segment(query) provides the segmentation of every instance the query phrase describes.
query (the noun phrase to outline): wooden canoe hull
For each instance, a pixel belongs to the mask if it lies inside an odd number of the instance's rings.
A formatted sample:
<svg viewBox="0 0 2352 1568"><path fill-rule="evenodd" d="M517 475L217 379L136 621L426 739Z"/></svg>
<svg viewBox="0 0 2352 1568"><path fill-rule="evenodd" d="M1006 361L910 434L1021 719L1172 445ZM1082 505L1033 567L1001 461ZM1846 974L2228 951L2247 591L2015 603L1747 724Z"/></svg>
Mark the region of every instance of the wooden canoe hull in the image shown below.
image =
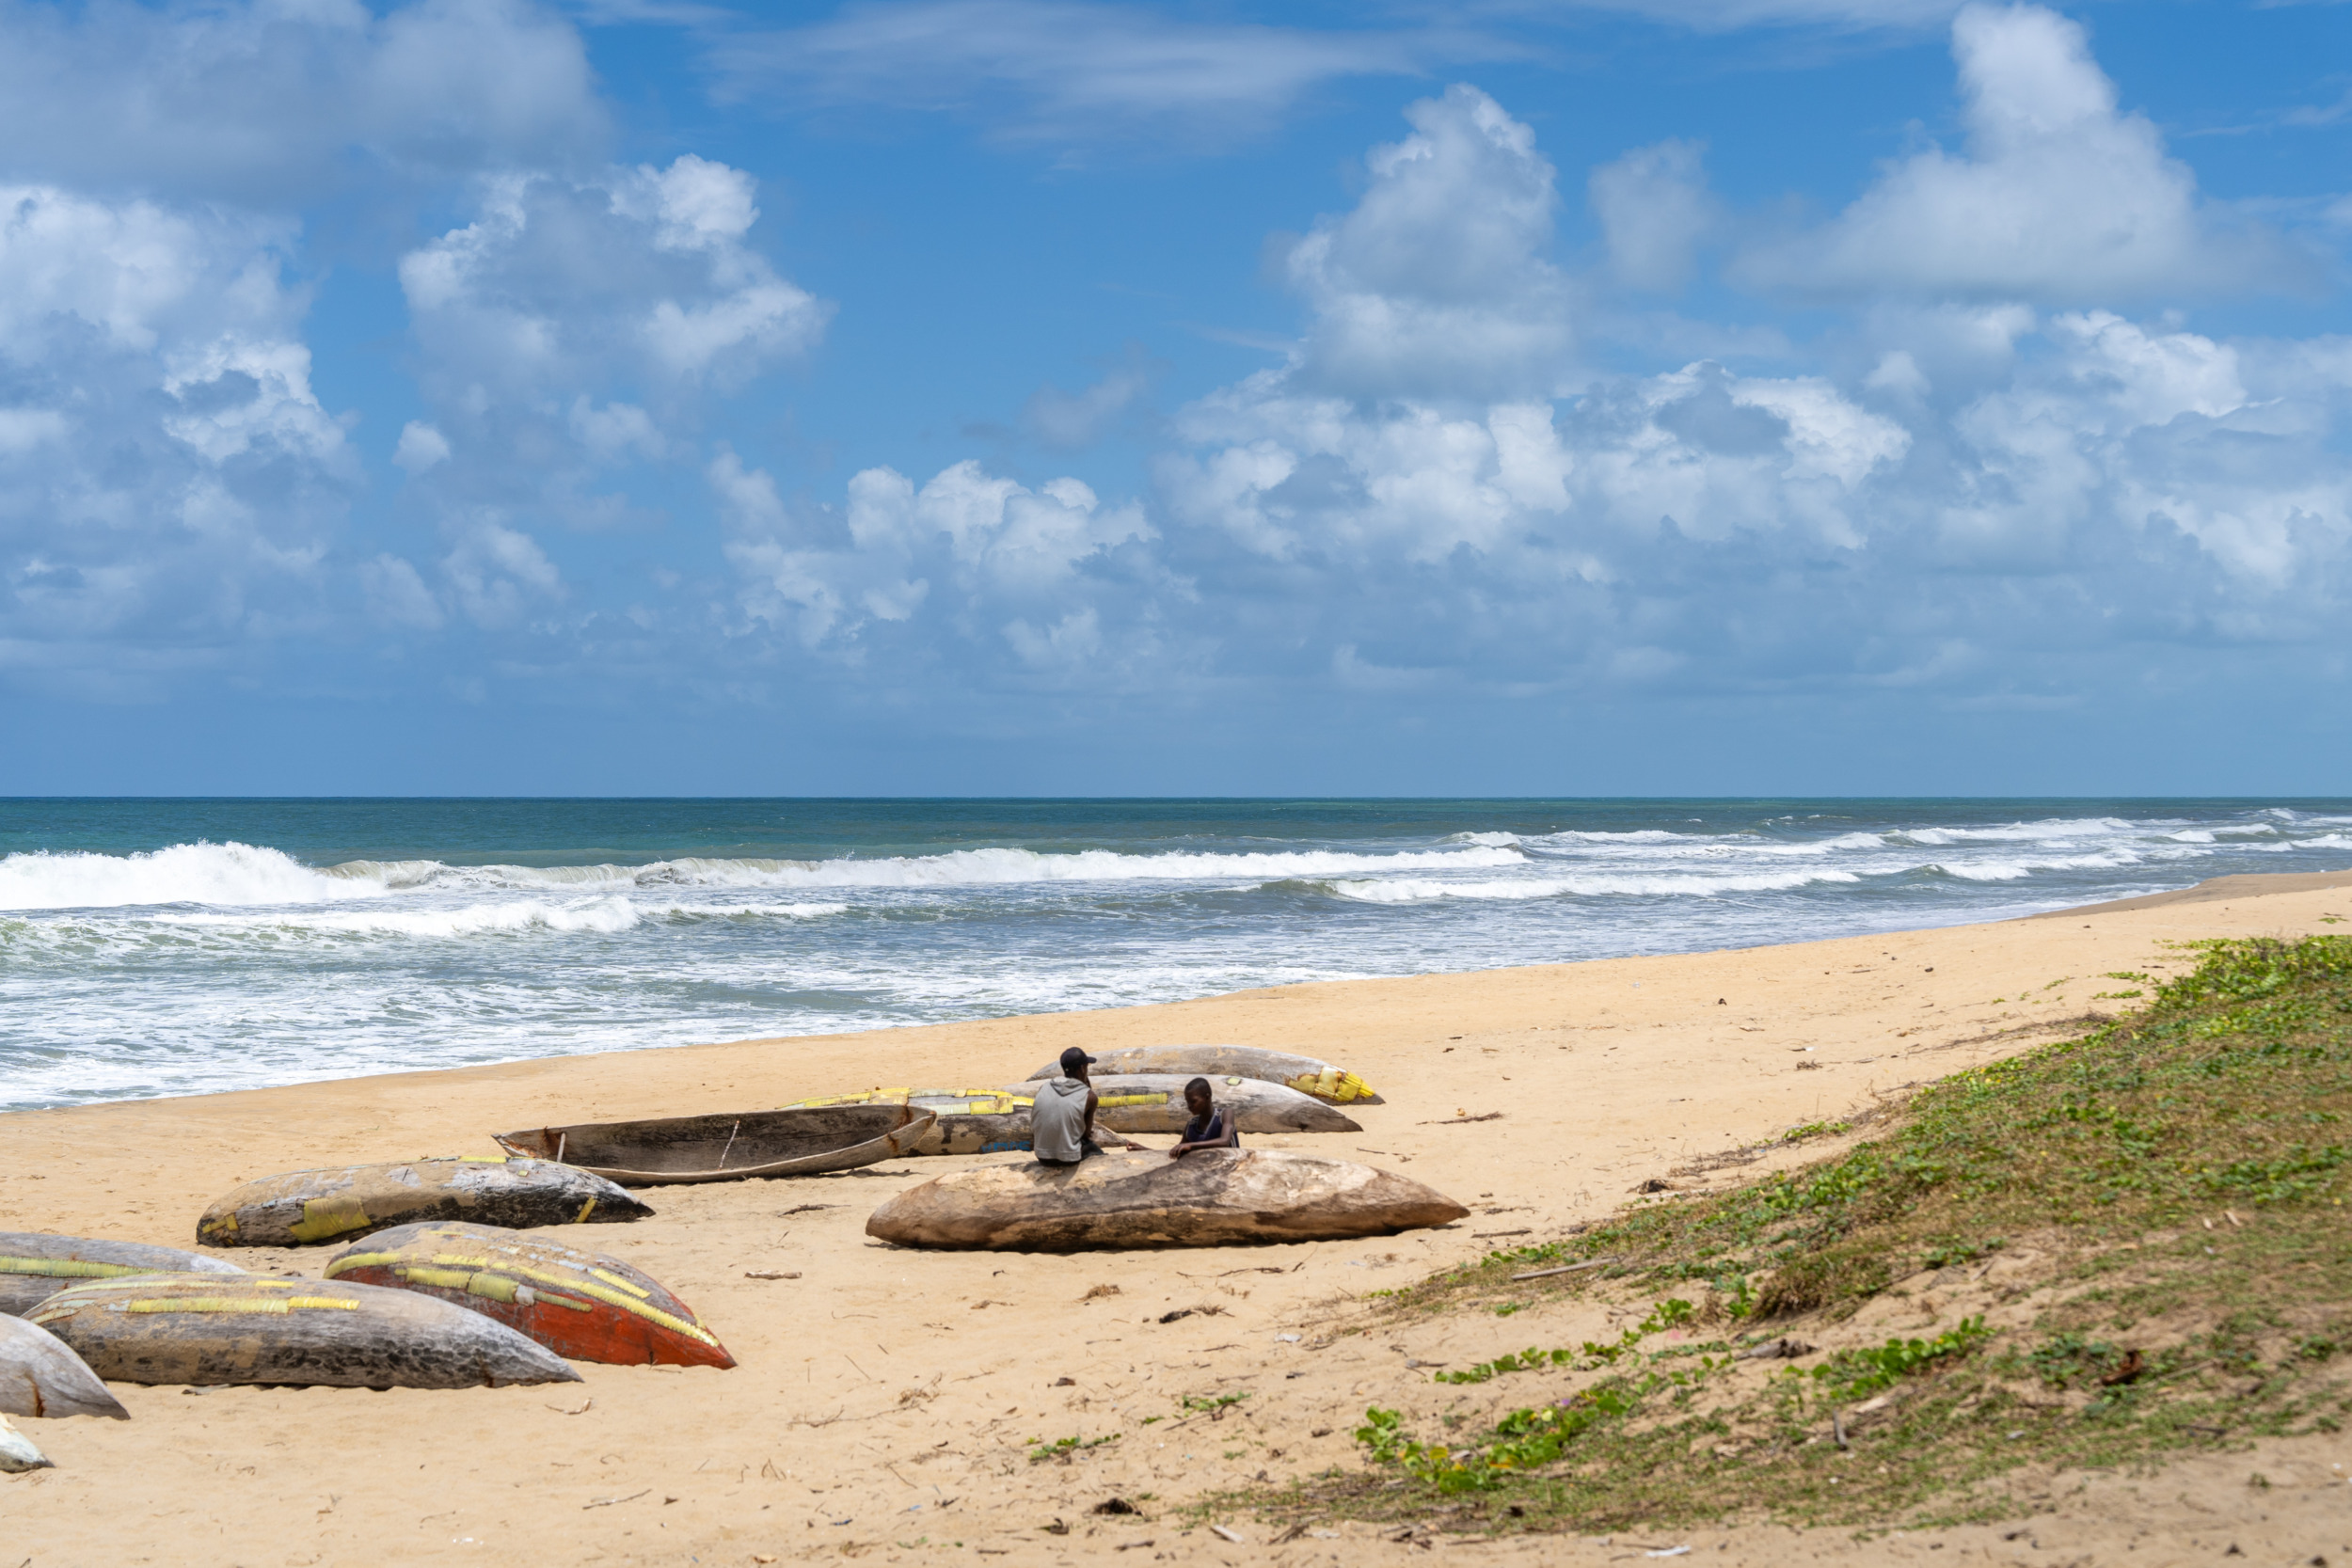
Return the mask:
<svg viewBox="0 0 2352 1568"><path fill-rule="evenodd" d="M45 1329L19 1317L0 1316L0 1414L16 1417L56 1418L85 1415L127 1420L129 1414L90 1368L69 1345Z"/></svg>
<svg viewBox="0 0 2352 1568"><path fill-rule="evenodd" d="M1371 1166L1287 1151L1243 1148L1201 1151L1174 1161L1163 1153L1110 1153L1057 1169L1025 1161L957 1171L903 1193L879 1208L866 1227L868 1236L917 1247L1057 1252L1348 1239L1450 1223L1468 1214L1467 1208L1422 1184Z"/></svg>
<svg viewBox="0 0 2352 1568"><path fill-rule="evenodd" d="M216 1246L294 1246L345 1242L388 1227L440 1219L465 1220L516 1228L635 1220L654 1211L604 1177L545 1160L457 1157L297 1171L250 1181L215 1201L198 1223L199 1243Z"/></svg>
<svg viewBox="0 0 2352 1568"><path fill-rule="evenodd" d="M23 1317L54 1292L80 1281L157 1272L246 1272L227 1261L171 1247L79 1237L0 1231L0 1315Z"/></svg>
<svg viewBox="0 0 2352 1568"><path fill-rule="evenodd" d="M651 1277L617 1259L508 1229L456 1222L434 1222L383 1230L327 1262L324 1278L425 1293L491 1319L530 1338L568 1360L629 1365L736 1366L733 1358L685 1303Z"/></svg>
<svg viewBox="0 0 2352 1568"><path fill-rule="evenodd" d="M1217 1077L1229 1075L1282 1085L1330 1105L1376 1104L1385 1102L1362 1079L1319 1058L1262 1048L1238 1045L1198 1044L1123 1048L1098 1053L1091 1069L1093 1076L1152 1074ZM1060 1075L1058 1064L1049 1064L1030 1075L1031 1083Z"/></svg>
<svg viewBox="0 0 2352 1568"><path fill-rule="evenodd" d="M495 1135L501 1146L519 1155L553 1160L560 1150L566 1163L628 1187L802 1176L858 1168L910 1153L930 1125L930 1113L898 1103L859 1103L525 1129Z"/></svg>
<svg viewBox="0 0 2352 1568"><path fill-rule="evenodd" d="M913 1155L965 1155L1030 1150L1029 1095L996 1089L958 1089L883 1087L863 1092L802 1101L787 1109L805 1109L854 1105L905 1104L916 1110L931 1112L936 1118L904 1152Z"/></svg>
<svg viewBox="0 0 2352 1568"><path fill-rule="evenodd" d="M1210 1078L1214 1101L1232 1112L1243 1133L1328 1132L1360 1132L1360 1125L1340 1110L1281 1085L1229 1074ZM1183 1090L1192 1075L1160 1074L1096 1074L1089 1079L1098 1096L1096 1127L1119 1133L1161 1132L1181 1133L1191 1119Z"/></svg>
<svg viewBox="0 0 2352 1568"><path fill-rule="evenodd" d="M62 1338L104 1380L154 1385L255 1385L447 1388L578 1381L578 1374L549 1350L500 1323L424 1294L344 1282L167 1273L76 1286L49 1298L29 1320Z"/></svg>

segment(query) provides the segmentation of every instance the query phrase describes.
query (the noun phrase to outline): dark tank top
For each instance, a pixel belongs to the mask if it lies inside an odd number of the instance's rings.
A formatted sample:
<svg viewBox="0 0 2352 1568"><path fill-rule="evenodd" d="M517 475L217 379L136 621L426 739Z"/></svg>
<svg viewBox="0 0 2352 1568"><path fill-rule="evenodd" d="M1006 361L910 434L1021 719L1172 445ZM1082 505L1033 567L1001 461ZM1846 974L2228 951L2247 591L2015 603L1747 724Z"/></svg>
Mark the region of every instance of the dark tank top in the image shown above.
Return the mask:
<svg viewBox="0 0 2352 1568"><path fill-rule="evenodd" d="M1214 1107L1208 1116L1193 1117L1186 1127L1180 1141L1190 1144L1221 1138L1224 1133L1227 1113L1225 1107ZM1234 1141L1237 1147L1237 1135Z"/></svg>

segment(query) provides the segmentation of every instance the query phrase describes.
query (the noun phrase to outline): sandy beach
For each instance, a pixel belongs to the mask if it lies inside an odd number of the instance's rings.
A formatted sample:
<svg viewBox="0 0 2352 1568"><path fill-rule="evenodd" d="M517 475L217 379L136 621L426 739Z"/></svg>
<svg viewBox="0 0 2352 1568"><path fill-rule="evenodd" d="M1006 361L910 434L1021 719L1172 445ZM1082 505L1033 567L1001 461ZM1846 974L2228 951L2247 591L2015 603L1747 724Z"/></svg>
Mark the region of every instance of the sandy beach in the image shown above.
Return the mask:
<svg viewBox="0 0 2352 1568"><path fill-rule="evenodd" d="M0 1117L0 1226L186 1245L204 1203L242 1180L310 1165L494 1150L489 1132L516 1126L754 1107L880 1085L999 1085L1024 1078L1064 1048L1226 1040L1324 1055L1370 1079L1388 1101L1359 1112L1362 1134L1252 1140L1391 1166L1471 1205L1472 1218L1444 1229L1368 1242L1118 1255L920 1254L869 1242L863 1225L881 1201L950 1167L908 1160L838 1177L654 1190L655 1219L566 1234L643 1266L691 1303L741 1362L729 1372L582 1366L583 1384L458 1393L117 1387L134 1420L24 1422L58 1467L0 1481L0 1566L141 1562L278 1564L492 1561L724 1563L981 1554L1025 1561L1380 1562L1431 1550L1352 1525L1276 1544L1246 1515L1216 1535L1174 1513L1205 1492L1359 1464L1348 1433L1368 1403L1428 1403L1424 1362L1463 1361L1598 1331L1603 1308L1565 1302L1502 1323L1475 1313L1366 1337L1355 1297L1609 1212L1644 1180L2067 1033L2129 1006L2107 972L2179 973L2198 939L2352 929L2352 875L2231 884L2014 922L1785 946L1255 990L1169 1006L532 1062ZM2250 1561L2339 1560L2352 1546L2344 1477L2352 1443L2318 1438L2192 1460L2153 1475L2022 1489L2024 1519L1861 1543L1849 1532L1743 1528L1635 1540L1524 1539L1454 1547L1486 1561L1600 1562L1685 1544L1708 1561L2215 1561L2233 1545ZM245 1266L316 1272L334 1249L232 1254ZM1679 1184L1741 1180L1834 1147L1819 1142ZM1028 1462L1033 1442L1110 1436L1072 1464ZM1184 1397L1248 1390L1225 1419L1185 1418ZM1092 1514L1110 1497L1136 1499L1140 1515Z"/></svg>

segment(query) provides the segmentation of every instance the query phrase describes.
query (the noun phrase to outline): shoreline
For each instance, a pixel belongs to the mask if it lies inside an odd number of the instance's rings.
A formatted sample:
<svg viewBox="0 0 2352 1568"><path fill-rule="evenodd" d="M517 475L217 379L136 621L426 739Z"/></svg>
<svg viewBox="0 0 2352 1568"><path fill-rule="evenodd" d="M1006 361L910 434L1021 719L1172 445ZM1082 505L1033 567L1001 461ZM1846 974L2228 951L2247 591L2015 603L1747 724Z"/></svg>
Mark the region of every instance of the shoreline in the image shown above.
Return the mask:
<svg viewBox="0 0 2352 1568"><path fill-rule="evenodd" d="M1152 1494L1152 1512L1247 1481L1359 1464L1347 1429L1410 1372L1386 1348L1350 1338L1311 1349L1362 1293L1610 1212L1645 1180L2088 1026L2153 987L2106 977L2178 974L2204 938L2352 931L2352 873L2323 887L2195 897L2196 890L2003 922L1770 947L1277 988L1148 1006L557 1058L0 1114L0 1225L188 1246L202 1205L239 1180L311 1165L494 1150L489 1132L521 1125L763 1106L882 1083L1011 1084L1062 1048L1228 1039L1325 1056L1366 1077L1389 1102L1356 1112L1364 1132L1250 1141L1391 1166L1473 1207L1457 1227L1365 1242L1072 1256L911 1253L867 1241L863 1221L885 1198L963 1163L911 1159L844 1176L653 1190L654 1218L565 1236L644 1267L691 1303L742 1363L729 1373L588 1366L560 1403L534 1388L451 1393L116 1387L135 1419L32 1423L59 1469L3 1480L12 1531L32 1562L253 1561L260 1529L287 1562L437 1561L521 1547L580 1562L796 1560L920 1548L1094 1560L1145 1537L1170 1561L1239 1557L1204 1529L1092 1516L1098 1501ZM1844 1535L1728 1529L1724 1561L1871 1560ZM1564 1336L1567 1323L1454 1323L1463 1359ZM1213 1434L1167 1423L1180 1395L1248 1389L1248 1415ZM1558 1538L1482 1549L1528 1562L1606 1559L1592 1543ZM1820 1143L1677 1184L1722 1185L1820 1156ZM1028 1463L1030 1442L1123 1434L1071 1465ZM316 1272L335 1249L233 1254L247 1267ZM1349 1539L1348 1560L1404 1560L1415 1547ZM1267 1560L1328 1560L1334 1544L1302 1539Z"/></svg>
<svg viewBox="0 0 2352 1568"><path fill-rule="evenodd" d="M2179 889L1983 922L1815 939L1796 943L1606 958L1486 969L1432 971L1405 975L1315 981L1220 992L1177 1002L1117 1006L1064 1012L1012 1014L947 1022L885 1025L861 1030L755 1037L609 1051L512 1058L500 1061L316 1079L257 1087L93 1101L72 1104L0 1110L0 1132L13 1117L124 1107L198 1104L231 1098L327 1090L343 1085L445 1081L501 1075L531 1076L533 1069L561 1069L563 1065L803 1045L835 1048L851 1041L890 1042L936 1033L958 1034L1052 1022L1057 1034L1083 1027L1084 1021L1151 1017L1175 1009L1210 1008L1255 998L1307 996L1352 988L1403 986L1427 981L1474 981L1482 976L1529 975L1619 963L1661 963L1845 942L1869 942L2089 914L2099 915L2194 904L2352 889L2352 868L2332 872L2229 875ZM1123 1027L1112 1026L1117 1044L1163 1043L1159 1038L1129 1039ZM933 1075L922 1082L944 1085L949 1080ZM1245 1043L1269 1045L1276 1041L1253 1038Z"/></svg>

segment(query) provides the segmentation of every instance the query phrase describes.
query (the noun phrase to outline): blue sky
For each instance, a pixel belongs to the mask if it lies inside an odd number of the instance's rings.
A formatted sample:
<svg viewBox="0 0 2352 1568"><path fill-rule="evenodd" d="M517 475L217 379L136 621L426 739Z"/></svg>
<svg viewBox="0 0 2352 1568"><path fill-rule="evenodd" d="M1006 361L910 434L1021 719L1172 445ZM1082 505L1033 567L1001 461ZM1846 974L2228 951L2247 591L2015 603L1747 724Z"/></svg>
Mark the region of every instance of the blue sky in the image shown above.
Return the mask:
<svg viewBox="0 0 2352 1568"><path fill-rule="evenodd" d="M758 8L640 0L50 6L0 2L0 793L1661 793L2342 792L2352 617L2351 12L2340 5L1955 6L1932 0L1701 0L1292 7L977 0Z"/></svg>

